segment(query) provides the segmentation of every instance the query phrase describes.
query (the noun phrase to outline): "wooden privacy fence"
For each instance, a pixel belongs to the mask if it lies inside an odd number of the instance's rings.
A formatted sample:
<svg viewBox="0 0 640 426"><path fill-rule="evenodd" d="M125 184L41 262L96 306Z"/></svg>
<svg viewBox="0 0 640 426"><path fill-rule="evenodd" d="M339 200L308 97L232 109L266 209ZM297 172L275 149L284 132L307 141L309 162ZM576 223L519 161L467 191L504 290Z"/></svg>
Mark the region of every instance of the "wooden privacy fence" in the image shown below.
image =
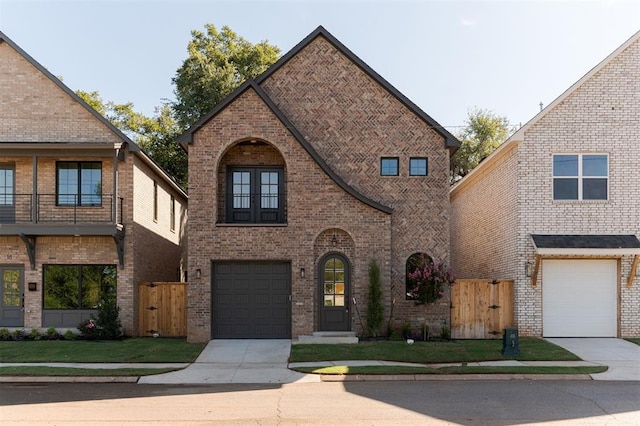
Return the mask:
<svg viewBox="0 0 640 426"><path fill-rule="evenodd" d="M187 334L187 310L186 289L187 283L181 282L151 282L151 283L139 283L139 326L138 330L140 336L148 336L157 334L163 337L185 337Z"/></svg>
<svg viewBox="0 0 640 426"><path fill-rule="evenodd" d="M513 292L514 280L457 280L451 288L451 337L455 339L502 339L503 329L514 326Z"/></svg>

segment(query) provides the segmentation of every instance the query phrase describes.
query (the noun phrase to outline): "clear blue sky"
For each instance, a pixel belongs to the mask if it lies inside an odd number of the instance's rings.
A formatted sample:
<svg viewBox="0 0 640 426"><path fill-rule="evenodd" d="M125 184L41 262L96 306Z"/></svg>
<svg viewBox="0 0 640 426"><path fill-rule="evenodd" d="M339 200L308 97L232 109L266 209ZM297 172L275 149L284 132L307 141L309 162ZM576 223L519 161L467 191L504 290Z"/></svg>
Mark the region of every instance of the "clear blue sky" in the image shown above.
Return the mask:
<svg viewBox="0 0 640 426"><path fill-rule="evenodd" d="M62 1L0 0L0 30L74 90L99 91L103 99L118 102L133 102L137 110L149 115L164 99L174 100L171 79L185 58L191 30L202 29L207 22L220 27L227 25L240 35L254 43L264 40L276 45L285 53L319 25L323 26L375 70L437 121L455 134L466 119L469 108L477 106L507 117L512 124L525 123L539 111L539 103L548 104L627 39L640 29L640 0L568 1L430 1L408 0L268 1L221 0L197 1L106 0Z"/></svg>

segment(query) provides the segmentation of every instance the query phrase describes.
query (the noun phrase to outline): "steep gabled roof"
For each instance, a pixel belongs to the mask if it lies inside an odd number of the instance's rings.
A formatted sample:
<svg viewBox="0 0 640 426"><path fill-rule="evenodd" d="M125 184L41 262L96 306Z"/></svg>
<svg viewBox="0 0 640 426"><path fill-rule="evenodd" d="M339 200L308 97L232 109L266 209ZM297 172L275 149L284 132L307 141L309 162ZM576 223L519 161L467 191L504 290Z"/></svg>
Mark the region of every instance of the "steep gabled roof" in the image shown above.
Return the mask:
<svg viewBox="0 0 640 426"><path fill-rule="evenodd" d="M315 39L322 36L326 40L376 82L380 85L429 126L445 139L445 147L451 150L452 155L460 146L460 141L404 95L363 61L330 33L321 25L280 59L266 71L255 79L260 84L295 56Z"/></svg>
<svg viewBox="0 0 640 426"><path fill-rule="evenodd" d="M253 90L274 114L283 125L329 177L339 186L345 191L360 201L380 211L387 213L391 213L392 209L373 200L365 196L349 185L331 169L321 156L317 153L313 147L304 137L268 96L260 86L253 80L249 80L242 85L222 101L211 111L200 119L177 139L185 151L188 151L187 144L193 143L193 134L213 118L247 90Z"/></svg>
<svg viewBox="0 0 640 426"><path fill-rule="evenodd" d="M561 103L576 91L592 77L606 66L632 44L640 39L640 31L638 31L593 68L552 102L519 129L502 144L476 167L462 179L455 184L451 189L453 192L456 188L460 187L474 175L480 172L491 165L494 159L499 157L500 153L512 145L524 141L525 133L533 126L553 110L557 105Z"/></svg>
<svg viewBox="0 0 640 426"><path fill-rule="evenodd" d="M40 72L53 82L58 87L90 113L127 145L130 151L135 153L141 157L143 161L162 176L165 181L186 198L187 194L151 157L134 142L108 120L89 105L72 90L59 79L52 74L32 57L1 31L0 32L0 44L5 42Z"/></svg>

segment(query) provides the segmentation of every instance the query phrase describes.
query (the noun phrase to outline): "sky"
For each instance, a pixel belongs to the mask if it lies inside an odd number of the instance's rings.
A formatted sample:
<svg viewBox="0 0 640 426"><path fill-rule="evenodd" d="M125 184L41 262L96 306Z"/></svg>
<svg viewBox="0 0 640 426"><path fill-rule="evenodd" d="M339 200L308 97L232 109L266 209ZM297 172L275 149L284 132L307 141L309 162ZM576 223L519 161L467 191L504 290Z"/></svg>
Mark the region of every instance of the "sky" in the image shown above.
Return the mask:
<svg viewBox="0 0 640 426"><path fill-rule="evenodd" d="M208 22L219 28L226 25L253 44L266 40L285 53L321 25L385 79L439 123L455 134L463 127L472 108L482 108L504 117L514 126L524 124L540 111L540 103L546 106L640 29L640 0L531 1L337 0L198 0L133 1L117 0L48 0L0 0L0 30L73 90L98 91L104 101L133 102L135 110L150 115L164 102L175 100L171 79L186 57L192 30L202 30Z"/></svg>

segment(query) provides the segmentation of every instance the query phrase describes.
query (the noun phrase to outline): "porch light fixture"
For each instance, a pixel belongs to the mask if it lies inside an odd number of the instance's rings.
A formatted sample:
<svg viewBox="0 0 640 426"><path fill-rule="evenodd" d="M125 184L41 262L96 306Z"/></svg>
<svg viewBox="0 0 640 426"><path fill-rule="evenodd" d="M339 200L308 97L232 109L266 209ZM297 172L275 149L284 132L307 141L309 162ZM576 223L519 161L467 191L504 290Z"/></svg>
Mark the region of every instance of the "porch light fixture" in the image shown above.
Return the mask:
<svg viewBox="0 0 640 426"><path fill-rule="evenodd" d="M196 269L196 278L199 279L201 278L201 269L197 268L199 269Z"/></svg>
<svg viewBox="0 0 640 426"><path fill-rule="evenodd" d="M299 273L301 278L305 278L305 274L306 274L305 268L300 268Z"/></svg>
<svg viewBox="0 0 640 426"><path fill-rule="evenodd" d="M533 276L534 268L534 263L530 261L527 261L525 265L525 276L529 278Z"/></svg>
<svg viewBox="0 0 640 426"><path fill-rule="evenodd" d="M37 291L37 283L35 282L29 282L28 285L28 290L31 291Z"/></svg>
<svg viewBox="0 0 640 426"><path fill-rule="evenodd" d="M334 247L337 246L337 238L336 234L333 234L333 236L331 242Z"/></svg>

